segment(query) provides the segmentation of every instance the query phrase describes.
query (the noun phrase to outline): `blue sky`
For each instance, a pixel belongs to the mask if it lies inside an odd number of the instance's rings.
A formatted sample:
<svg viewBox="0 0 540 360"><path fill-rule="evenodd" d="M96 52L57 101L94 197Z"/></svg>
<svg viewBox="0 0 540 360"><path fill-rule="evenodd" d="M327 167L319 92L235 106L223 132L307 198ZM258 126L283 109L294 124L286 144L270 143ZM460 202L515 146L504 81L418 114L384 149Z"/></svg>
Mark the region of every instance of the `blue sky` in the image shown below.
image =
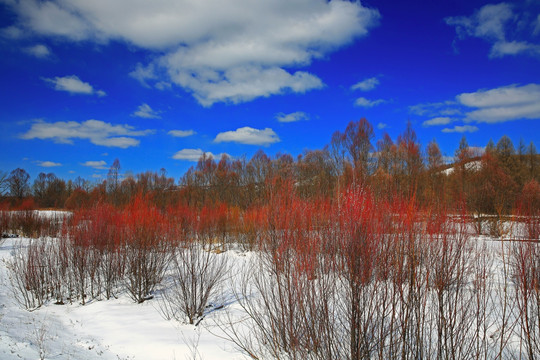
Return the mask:
<svg viewBox="0 0 540 360"><path fill-rule="evenodd" d="M306 149L323 148L335 130L343 130L348 122L365 117L373 124L377 139L386 131L395 140L410 120L423 146L435 138L446 156L452 156L463 134L471 146L484 146L491 137L496 142L504 134L510 136L516 147L521 139L540 145L540 3L536 1L493 2L483 1L403 1L245 0L167 0L145 1L121 0L0 0L0 119L1 145L0 170L8 172L22 166L35 178L39 172L52 172L65 178L101 179L117 157L124 171L139 172L164 168L177 180L203 152L249 158L260 148L270 155L289 153L296 157Z"/></svg>

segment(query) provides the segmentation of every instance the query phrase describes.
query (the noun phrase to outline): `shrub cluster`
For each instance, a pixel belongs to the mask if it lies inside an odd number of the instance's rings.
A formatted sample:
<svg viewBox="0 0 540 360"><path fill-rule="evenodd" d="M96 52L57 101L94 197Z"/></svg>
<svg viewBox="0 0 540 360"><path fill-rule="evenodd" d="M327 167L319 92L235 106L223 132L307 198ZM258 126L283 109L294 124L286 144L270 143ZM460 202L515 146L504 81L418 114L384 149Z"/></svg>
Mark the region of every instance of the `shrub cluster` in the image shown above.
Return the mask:
<svg viewBox="0 0 540 360"><path fill-rule="evenodd" d="M238 281L224 291L231 292L246 316L239 322L224 311L217 321L222 333L249 357L271 359L393 359L446 358L450 359L537 358L540 354L540 256L539 243L531 240L527 222L519 221L504 223L515 239L490 242L478 240L470 217L464 212L450 211L442 205L420 206L414 199L395 196L379 199L367 186L351 185L333 199L306 199L296 194L294 182L283 180L278 191L269 192L266 204L243 210L220 203L198 207L181 205L159 208L141 194L123 208L103 203L76 212L63 226L58 238L43 238L19 244L8 264L17 299L28 309L34 309L49 301L60 303L78 301L84 304L92 299L108 299L125 293L138 303L154 297L164 318L197 324L204 318L208 305L225 278L234 276ZM249 266L235 275L222 252L233 246L255 251Z"/></svg>

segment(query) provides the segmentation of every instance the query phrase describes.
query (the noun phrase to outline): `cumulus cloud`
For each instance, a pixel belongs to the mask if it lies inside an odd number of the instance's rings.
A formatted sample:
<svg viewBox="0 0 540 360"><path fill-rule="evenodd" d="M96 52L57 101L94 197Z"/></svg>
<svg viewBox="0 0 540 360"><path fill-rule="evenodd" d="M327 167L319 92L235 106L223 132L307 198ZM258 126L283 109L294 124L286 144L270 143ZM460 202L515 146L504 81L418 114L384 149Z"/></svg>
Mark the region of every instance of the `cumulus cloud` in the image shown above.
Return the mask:
<svg viewBox="0 0 540 360"><path fill-rule="evenodd" d="M466 113L466 120L471 121L490 123L496 123L519 119L540 119L540 85L536 84L530 84L522 86L512 85L488 90L481 90L471 93L465 93L461 94L456 97L459 102L465 106L478 109Z"/></svg>
<svg viewBox="0 0 540 360"><path fill-rule="evenodd" d="M87 161L81 164L81 165L92 168L101 170L106 169L107 169L106 162L102 160L98 160L100 161Z"/></svg>
<svg viewBox="0 0 540 360"><path fill-rule="evenodd" d="M468 37L475 37L483 39L492 44L489 56L493 58L509 55L516 55L522 53L529 53L540 54L540 45L535 44L528 41L526 33L523 34L518 31L518 23L529 21L525 19L520 19L519 15L514 13L511 5L504 3L498 4L489 4L482 7L470 16L447 17L444 21L449 25L455 27L457 35L459 39L464 39ZM532 22L531 26L535 26Z"/></svg>
<svg viewBox="0 0 540 360"><path fill-rule="evenodd" d="M167 133L170 135L174 137L187 137L195 134L197 133L193 130L171 130Z"/></svg>
<svg viewBox="0 0 540 360"><path fill-rule="evenodd" d="M48 47L42 44L36 44L36 45L24 48L23 50L28 54L38 58L46 58L50 56L51 52Z"/></svg>
<svg viewBox="0 0 540 360"><path fill-rule="evenodd" d="M156 56L152 62L138 66L131 75L147 85L151 83L174 83L192 94L204 107L219 102L241 102L291 91L300 93L322 87L324 83L315 75L298 69L368 34L371 28L377 25L380 16L377 10L365 7L361 3L342 0L285 0L267 1L233 0L225 2L218 0L193 1L187 0L163 0L156 2L121 0L112 1L104 0L83 1L73 0L53 0L45 2L35 0L17 1L7 2L17 15L16 29L41 35L60 37L73 41L90 41L101 43L113 40L126 42L135 46L155 52Z"/></svg>
<svg viewBox="0 0 540 360"><path fill-rule="evenodd" d="M388 126L388 124L380 122L377 125L377 129L381 130L387 128Z"/></svg>
<svg viewBox="0 0 540 360"><path fill-rule="evenodd" d="M385 100L380 99L374 100L370 100L363 97L361 97L357 99L356 100L354 104L354 105L360 107L373 107L381 104L385 102Z"/></svg>
<svg viewBox="0 0 540 360"><path fill-rule="evenodd" d="M224 153L215 155L210 152L205 152L199 148L197 149L183 149L175 153L172 157L173 159L180 160L184 160L193 162L197 162L204 153L207 157L210 156L214 158L214 159L218 159L222 157L222 155L229 155Z"/></svg>
<svg viewBox="0 0 540 360"><path fill-rule="evenodd" d="M422 126L429 126L442 125L446 125L453 121L452 120L450 117L437 117L432 119L424 121L422 124L424 125Z"/></svg>
<svg viewBox="0 0 540 360"><path fill-rule="evenodd" d="M322 88L324 84L318 77L306 72L298 71L293 74L278 67L267 68L256 66L241 66L224 71L219 75L215 72L211 72L214 76L207 78L185 73L185 68L181 67L170 71L173 82L191 90L200 104L204 106L210 106L217 102L223 102L238 103L250 101L258 97L267 97L287 92L304 93L310 90Z"/></svg>
<svg viewBox="0 0 540 360"><path fill-rule="evenodd" d="M56 167L63 166L61 165L63 164L50 161L36 161L37 165L41 167Z"/></svg>
<svg viewBox="0 0 540 360"><path fill-rule="evenodd" d="M442 129L442 132L447 133L460 133L471 132L469 133L475 132L479 130L478 127L470 125L457 126L457 125L452 128L446 128Z"/></svg>
<svg viewBox="0 0 540 360"><path fill-rule="evenodd" d="M234 142L244 144L252 145L269 146L269 145L280 141L278 135L270 128L266 128L261 130L248 127L243 127L233 131L229 131L223 132L218 134L214 140L214 142L220 143L221 142Z"/></svg>
<svg viewBox="0 0 540 360"><path fill-rule="evenodd" d="M153 110L148 104L144 103L138 107L136 111L132 114L132 116L144 118L152 118L156 119L162 117L158 114L161 112Z"/></svg>
<svg viewBox="0 0 540 360"><path fill-rule="evenodd" d="M77 94L96 95L101 97L106 95L105 91L99 90L95 90L92 85L86 82L81 81L75 74L70 76L50 78L44 78L43 80L54 85L55 90L60 91L65 91L71 94Z"/></svg>
<svg viewBox="0 0 540 360"><path fill-rule="evenodd" d="M287 123L291 122L295 122L305 120L309 120L309 115L303 112L299 111L295 112L289 114L279 113L276 115L276 119L280 122Z"/></svg>
<svg viewBox="0 0 540 360"><path fill-rule="evenodd" d="M153 130L135 130L132 126L126 125L114 125L98 120L88 120L80 123L75 121L50 123L39 120L33 123L30 129L25 133L21 135L21 139L34 139L51 140L56 143L67 144L73 144L75 139L85 139L96 145L112 147L126 148L139 145L140 141L134 137L145 136L154 132Z"/></svg>
<svg viewBox="0 0 540 360"><path fill-rule="evenodd" d="M353 85L351 88L353 90L369 91L372 90L379 85L379 81L376 77L372 77L364 80Z"/></svg>

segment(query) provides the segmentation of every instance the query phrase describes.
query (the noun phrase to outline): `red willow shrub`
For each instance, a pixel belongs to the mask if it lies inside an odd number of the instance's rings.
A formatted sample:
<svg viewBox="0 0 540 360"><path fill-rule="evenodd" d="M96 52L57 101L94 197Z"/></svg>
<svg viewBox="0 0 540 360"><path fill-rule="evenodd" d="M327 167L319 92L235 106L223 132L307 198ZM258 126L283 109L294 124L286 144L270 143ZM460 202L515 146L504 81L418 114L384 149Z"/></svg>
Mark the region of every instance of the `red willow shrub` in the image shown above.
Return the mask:
<svg viewBox="0 0 540 360"><path fill-rule="evenodd" d="M103 294L108 299L116 295L120 289L125 289L134 301L141 302L148 298L155 287L162 279L176 241L182 239L182 234L164 213L150 203L146 197L139 195L123 210L101 202L89 209L76 212L69 225L64 228L62 239L67 242L69 259L73 284L77 290L77 296L81 298L84 305L86 297L97 298Z"/></svg>
<svg viewBox="0 0 540 360"><path fill-rule="evenodd" d="M114 295L116 286L124 273L124 252L122 248L125 237L122 222L122 213L111 205L100 203L89 209L76 212L69 227L64 227L64 238L68 243L71 264L74 270L75 282L80 290L79 294L84 302L86 287L86 279L89 278L91 297L99 297L103 291L107 299Z"/></svg>
<svg viewBox="0 0 540 360"><path fill-rule="evenodd" d="M125 287L132 299L140 303L151 297L150 294L163 279L165 271L171 259L172 251L176 245L178 233L165 216L159 209L152 205L142 195L138 195L122 214L122 224L124 228L125 271L124 278Z"/></svg>
<svg viewBox="0 0 540 360"><path fill-rule="evenodd" d="M493 272L484 246L470 240L468 216L451 214L442 205L435 208L419 208L413 200L390 195L386 201L375 198L367 187L350 186L332 203L301 200L283 184L278 193L270 193L266 229L261 235L259 260L249 269L236 296L247 315L256 340L244 338L234 330L227 333L246 354L260 358L280 358L285 354L290 358L408 359L423 358L484 359L511 354L506 349L507 336L512 330L507 316L502 320L490 317L497 312L497 299L488 285ZM496 328L504 328L504 334L495 332ZM236 326L228 322L222 329Z"/></svg>

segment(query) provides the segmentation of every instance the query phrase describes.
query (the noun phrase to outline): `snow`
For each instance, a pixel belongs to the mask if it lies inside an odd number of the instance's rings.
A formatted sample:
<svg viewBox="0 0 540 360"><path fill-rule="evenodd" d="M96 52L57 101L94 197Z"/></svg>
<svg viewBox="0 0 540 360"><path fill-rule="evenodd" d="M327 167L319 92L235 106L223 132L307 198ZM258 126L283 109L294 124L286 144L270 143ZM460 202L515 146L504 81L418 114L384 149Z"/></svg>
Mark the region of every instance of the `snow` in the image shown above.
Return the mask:
<svg viewBox="0 0 540 360"><path fill-rule="evenodd" d="M7 239L0 248L0 333L0 359L40 359L40 351L44 352L45 359L78 359L85 360L98 359L102 360L111 359L218 359L222 360L245 359L240 352L234 352L230 343L210 333L204 324L197 326L183 324L177 321L163 319L158 310L156 300L150 300L138 305L125 295L113 300L92 301L83 306L77 303L64 305L48 304L32 312L22 309L13 297L5 262L18 242L26 242L31 239L22 239ZM219 256L230 256L232 262L242 263L237 258L243 258L233 251L226 251ZM211 322L212 314L208 314L204 321Z"/></svg>
<svg viewBox="0 0 540 360"><path fill-rule="evenodd" d="M229 250L212 256L224 256L228 258L230 276L214 298L208 299L215 307L208 309L201 324L197 326L163 318L159 310L160 288L154 293L154 298L137 305L125 293L117 299L107 300L92 300L83 305L79 303L60 305L49 303L31 312L23 309L13 296L6 262L13 254L16 246L24 245L33 240L28 238L9 238L0 247L0 359L79 359L84 360L105 359L221 359L247 359L233 344L216 335L221 332L215 322L227 325L228 315L235 323L246 316L233 294L233 289L238 289L242 282L242 278L249 277L248 267L257 258L256 253ZM491 289L495 291L505 286L503 265L500 259L503 251L507 251L506 242L484 235L472 237L481 250L485 245L486 255L494 258ZM249 336L251 329L247 328L248 322L239 326L238 331ZM519 339L513 337L509 343L510 351L516 351L513 344L519 344ZM509 231L515 235L520 232L519 227L511 227Z"/></svg>
<svg viewBox="0 0 540 360"><path fill-rule="evenodd" d="M481 168L481 161L477 160L473 161L471 161L465 164L465 168L466 170L475 171L479 171ZM446 175L449 175L453 173L454 171L454 167L449 167L451 168L446 169L440 172Z"/></svg>

